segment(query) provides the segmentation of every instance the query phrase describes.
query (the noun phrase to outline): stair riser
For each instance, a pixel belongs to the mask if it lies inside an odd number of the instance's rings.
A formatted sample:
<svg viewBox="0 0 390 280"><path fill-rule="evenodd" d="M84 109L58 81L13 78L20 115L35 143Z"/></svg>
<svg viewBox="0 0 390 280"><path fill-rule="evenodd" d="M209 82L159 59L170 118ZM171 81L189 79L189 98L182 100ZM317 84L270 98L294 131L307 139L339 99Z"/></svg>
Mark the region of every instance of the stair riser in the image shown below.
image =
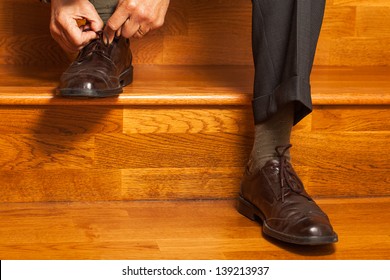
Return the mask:
<svg viewBox="0 0 390 280"><path fill-rule="evenodd" d="M250 107L202 108L196 107L145 107L99 106L71 107L43 106L39 107L17 106L0 107L0 183L2 187L1 202L62 201L139 200L200 199L236 198L243 169L252 146L253 125ZM378 196L389 196L390 168L389 157L386 151L390 137L390 110L385 106L316 106L313 113L295 127L292 140L293 146L292 155L295 168L302 178L309 192L315 197Z"/></svg>

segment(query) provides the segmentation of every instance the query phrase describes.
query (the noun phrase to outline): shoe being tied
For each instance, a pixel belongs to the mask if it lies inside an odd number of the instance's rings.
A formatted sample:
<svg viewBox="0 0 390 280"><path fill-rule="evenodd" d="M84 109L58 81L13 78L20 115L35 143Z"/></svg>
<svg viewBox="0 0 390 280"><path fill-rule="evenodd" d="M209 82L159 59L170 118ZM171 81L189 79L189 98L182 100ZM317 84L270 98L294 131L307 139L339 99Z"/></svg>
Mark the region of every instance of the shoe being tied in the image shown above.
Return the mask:
<svg viewBox="0 0 390 280"><path fill-rule="evenodd" d="M76 59L62 75L60 79L60 84L56 91L58 95L66 97L103 97L116 96L123 92L123 87L131 83L133 79L132 57L129 39L121 37L116 37L111 44L105 43L109 41L104 36L104 32L98 32L99 38L95 39L83 48Z"/></svg>
<svg viewBox="0 0 390 280"><path fill-rule="evenodd" d="M285 155L286 151L292 146L291 145L275 148L279 159L269 160L259 172L253 174L247 169L241 184L241 188L238 205L238 211L245 216L252 220L256 220L260 219L263 223L263 233L268 236L272 237L285 242L303 245L319 245L333 243L338 241L338 236L333 230L328 217L307 193L304 188L303 184L296 173Z"/></svg>

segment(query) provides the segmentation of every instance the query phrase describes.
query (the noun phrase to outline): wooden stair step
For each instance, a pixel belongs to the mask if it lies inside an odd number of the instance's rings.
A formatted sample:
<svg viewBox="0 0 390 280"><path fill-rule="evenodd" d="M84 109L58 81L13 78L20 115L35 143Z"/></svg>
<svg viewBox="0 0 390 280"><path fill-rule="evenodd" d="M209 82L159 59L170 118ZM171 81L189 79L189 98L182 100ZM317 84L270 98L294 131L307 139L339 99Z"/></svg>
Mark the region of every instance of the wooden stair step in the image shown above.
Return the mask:
<svg viewBox="0 0 390 280"><path fill-rule="evenodd" d="M237 196L241 175L252 145L253 123L250 103L253 71L249 66L136 66L134 84L125 88L125 92L119 98L97 99L66 99L53 96L52 91L57 84L61 69L49 69L2 66L0 72L3 78L0 82L0 180L2 187L1 202L62 201L139 200L198 199L231 199ZM382 67L343 68L315 67L312 77L314 112L295 127L292 140L294 146L292 153L294 164L310 193L316 197L348 197L389 196L390 166L387 150L390 137L390 83L388 79L390 68Z"/></svg>
<svg viewBox="0 0 390 280"><path fill-rule="evenodd" d="M195 0L170 0L170 6L163 28L150 33L141 40L132 40L132 46L135 62L141 64L243 64L250 65L253 61L251 53L251 1L243 0L225 1ZM390 59L390 52L388 46L390 42L390 19L387 14L390 4L388 0L335 0L326 2L325 16L316 55L315 63L319 65L389 65ZM66 57L51 37L48 26L50 21L50 6L41 5L39 1L23 0L2 0L0 7L0 35L2 39L0 43L0 63L25 65L38 64L51 64L55 65L68 63Z"/></svg>
<svg viewBox="0 0 390 280"><path fill-rule="evenodd" d="M1 260L12 259L278 259L386 259L390 259L390 198L370 198L368 199L329 199L317 201L328 214L339 237L339 242L334 245L317 247L317 248L284 244L265 237L261 234L261 227L256 223L240 215L235 208L236 200L216 201L148 202L104 202L80 203L0 203L0 256Z"/></svg>
<svg viewBox="0 0 390 280"><path fill-rule="evenodd" d="M164 105L249 105L252 97L253 70L251 66L230 65L218 66L183 66L135 65L134 83L124 89L124 93L117 98L93 99L76 99L58 98L53 95L53 89L57 86L59 77L64 69L7 65L0 65L0 74L3 78L0 82L0 105L125 105L129 106ZM339 67L315 66L312 75L313 105L390 105L390 82L388 78L390 74L390 67Z"/></svg>

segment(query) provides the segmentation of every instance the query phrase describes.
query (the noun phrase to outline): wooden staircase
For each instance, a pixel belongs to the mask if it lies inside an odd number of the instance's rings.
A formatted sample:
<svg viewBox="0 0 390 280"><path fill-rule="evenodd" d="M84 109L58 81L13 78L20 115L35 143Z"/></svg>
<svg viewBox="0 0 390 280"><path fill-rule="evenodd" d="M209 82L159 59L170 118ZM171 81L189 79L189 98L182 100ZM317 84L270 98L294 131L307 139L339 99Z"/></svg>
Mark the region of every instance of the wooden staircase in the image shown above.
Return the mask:
<svg viewBox="0 0 390 280"><path fill-rule="evenodd" d="M0 259L290 259L389 259L390 237L390 158L389 154L390 126L390 60L383 49L383 62L346 59L347 54L331 53L329 45L338 37L352 37L340 20L355 13L360 16L354 22L358 34L362 33L361 21L366 23L361 4L347 5L342 1L328 1L327 14L312 77L314 112L295 127L293 135L293 162L307 189L328 213L340 238L338 245L313 248L291 246L270 240L261 235L259 226L239 215L234 209L241 175L252 145L253 125L251 106L253 71L250 60L250 1L173 1L165 28L133 44L136 63L134 81L119 98L98 99L66 99L55 97L52 92L67 61L42 28L48 20L48 11L37 3L24 0L5 0L0 5L0 16L4 26L0 31L6 38L0 42L0 186ZM12 21L10 16L29 10L37 14L26 18L27 23ZM238 24L232 18L244 18ZM232 30L230 39L223 35Z"/></svg>

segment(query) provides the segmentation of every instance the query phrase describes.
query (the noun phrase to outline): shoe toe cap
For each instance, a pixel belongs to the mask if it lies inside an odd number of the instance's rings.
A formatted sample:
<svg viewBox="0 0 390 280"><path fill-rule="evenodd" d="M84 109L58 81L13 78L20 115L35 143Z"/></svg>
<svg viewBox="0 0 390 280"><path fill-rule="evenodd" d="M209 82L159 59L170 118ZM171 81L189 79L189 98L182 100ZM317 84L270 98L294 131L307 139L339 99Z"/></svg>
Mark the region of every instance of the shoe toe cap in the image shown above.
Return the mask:
<svg viewBox="0 0 390 280"><path fill-rule="evenodd" d="M307 226L302 228L300 232L303 236L318 237L328 236L332 236L335 234L331 225L327 223L322 223L313 221L311 225L307 225Z"/></svg>
<svg viewBox="0 0 390 280"><path fill-rule="evenodd" d="M83 90L100 90L107 89L109 86L105 79L99 77L88 75L81 75L77 76L71 77L64 79L61 83L60 88L82 89Z"/></svg>
<svg viewBox="0 0 390 280"><path fill-rule="evenodd" d="M288 242L299 244L322 244L333 243L338 241L338 237L330 223L327 217L320 215L311 215L307 216L302 216L298 219L278 219L267 221L267 226L270 226L271 231L269 235Z"/></svg>
<svg viewBox="0 0 390 280"><path fill-rule="evenodd" d="M322 244L333 243L338 241L338 236L334 231L332 226L327 218L322 216L318 217L314 216L315 217L309 217L297 224L296 223L295 230L296 236L300 237L303 243L312 244Z"/></svg>

